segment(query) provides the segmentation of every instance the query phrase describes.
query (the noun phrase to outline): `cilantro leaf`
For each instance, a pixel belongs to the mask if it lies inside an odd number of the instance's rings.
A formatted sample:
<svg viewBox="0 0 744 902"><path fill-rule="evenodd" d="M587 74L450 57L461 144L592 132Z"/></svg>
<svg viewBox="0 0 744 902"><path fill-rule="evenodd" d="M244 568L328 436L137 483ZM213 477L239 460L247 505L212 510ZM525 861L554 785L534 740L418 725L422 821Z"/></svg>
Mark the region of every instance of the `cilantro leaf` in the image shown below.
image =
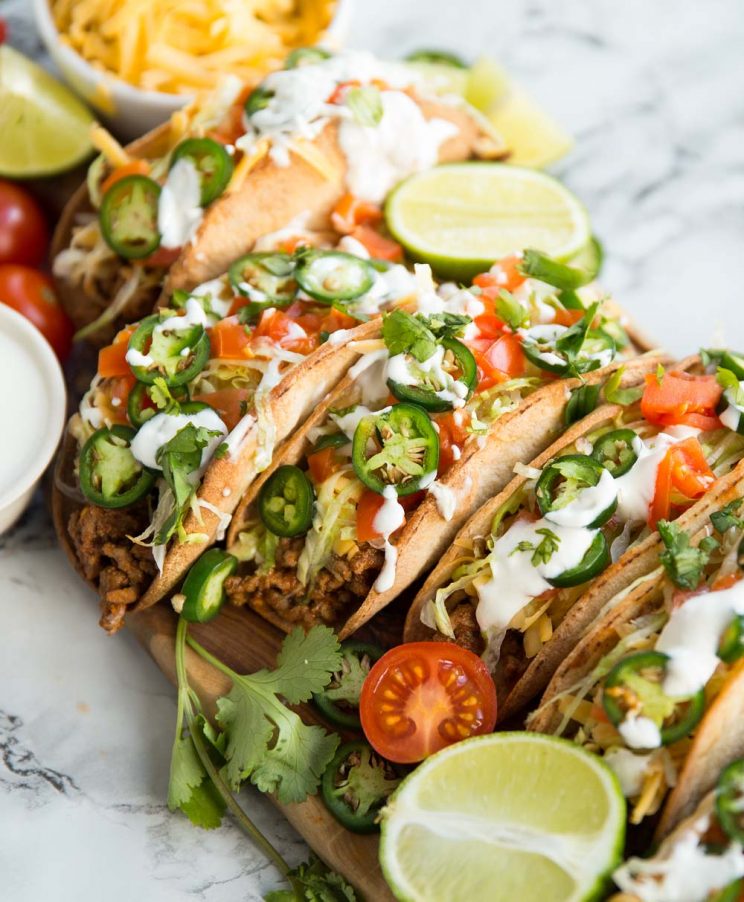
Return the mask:
<svg viewBox="0 0 744 902"><path fill-rule="evenodd" d="M218 701L217 720L227 735L225 750L227 779L231 787L237 788L242 780L249 778L261 791L276 792L281 803L297 802L316 791L321 776L337 748L339 740L335 734L328 735L322 727L305 725L297 713L284 706L280 695L292 705L307 700L326 685L332 675L341 665L340 647L334 633L326 627L315 627L306 635L298 628L285 639L274 671L261 670L254 674L241 676L225 668L233 682L232 691Z"/></svg>
<svg viewBox="0 0 744 902"><path fill-rule="evenodd" d="M210 779L198 755L191 735L185 733L182 713L172 751L168 795L168 806L171 811L180 809L194 825L207 829L214 829L220 825L226 806L225 801ZM207 740L221 763L222 759L218 751L218 741L210 724L200 715L192 721L190 729L201 731L201 736ZM183 711L186 705L190 705L188 690L179 689L180 702L179 707Z"/></svg>
<svg viewBox="0 0 744 902"><path fill-rule="evenodd" d="M571 394L564 411L564 424L568 426L580 420L596 409L599 400L600 388L599 384L586 384L571 391Z"/></svg>
<svg viewBox="0 0 744 902"><path fill-rule="evenodd" d="M625 367L621 365L607 380L604 387L604 397L607 402L627 406L637 402L643 395L643 386L635 386L627 388L621 388L621 385Z"/></svg>
<svg viewBox="0 0 744 902"><path fill-rule="evenodd" d="M271 891L264 898L264 902L356 902L357 898L354 890L341 875L327 868L320 860L313 856L310 860L289 871L287 878L293 889Z"/></svg>
<svg viewBox="0 0 744 902"><path fill-rule="evenodd" d="M710 515L710 519L714 528L719 534L723 534L731 528L744 528L744 519L736 515L744 500L740 498L732 501L719 510Z"/></svg>
<svg viewBox="0 0 744 902"><path fill-rule="evenodd" d="M498 296L495 300L495 307L496 315L508 325L514 331L526 325L529 321L529 312L526 306L519 301L510 293L503 289L501 289Z"/></svg>
<svg viewBox="0 0 744 902"><path fill-rule="evenodd" d="M536 567L541 563L548 563L554 554L558 550L560 543L560 537L549 528L541 528L536 530L536 534L543 536L539 543L533 543L525 540L518 543L510 553L510 556L519 552L523 552L533 551L531 558L531 564Z"/></svg>
<svg viewBox="0 0 744 902"><path fill-rule="evenodd" d="M434 354L436 346L436 338L425 322L402 310L396 310L383 317L382 332L384 342L391 356L404 353L408 353L420 362L427 360Z"/></svg>
<svg viewBox="0 0 744 902"><path fill-rule="evenodd" d="M711 552L720 545L714 537L706 537L696 547L691 545L689 536L679 525L661 519L656 525L666 549L660 555L660 559L670 579L680 588L691 590L696 589L702 578L704 569L709 561Z"/></svg>
<svg viewBox="0 0 744 902"><path fill-rule="evenodd" d="M522 273L527 276L541 281L558 289L572 292L591 281L592 274L585 270L563 264L534 249L529 249L524 252L523 259L519 267Z"/></svg>
<svg viewBox="0 0 744 902"><path fill-rule="evenodd" d="M459 337L463 332L465 327L472 321L472 317L462 314L456 314L448 312L442 312L426 317L418 315L418 319L425 322L425 323L436 338L440 340L445 337Z"/></svg>

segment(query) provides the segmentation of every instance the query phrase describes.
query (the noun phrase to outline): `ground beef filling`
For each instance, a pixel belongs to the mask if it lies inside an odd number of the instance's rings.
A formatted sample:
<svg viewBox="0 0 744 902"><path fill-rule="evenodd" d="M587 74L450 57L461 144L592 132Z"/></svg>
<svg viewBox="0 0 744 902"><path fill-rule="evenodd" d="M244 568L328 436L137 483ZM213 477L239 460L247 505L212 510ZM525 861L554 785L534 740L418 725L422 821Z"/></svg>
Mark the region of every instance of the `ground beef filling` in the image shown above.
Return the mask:
<svg viewBox="0 0 744 902"><path fill-rule="evenodd" d="M264 573L255 572L235 575L226 579L225 588L229 601L236 606L248 605L260 613L274 613L283 620L301 625L307 628L319 623L335 626L347 618L369 592L382 566L384 552L365 545L350 559L333 555L310 587L304 586L297 577L297 563L304 544L304 537L291 539L282 539L278 546L275 567Z"/></svg>
<svg viewBox="0 0 744 902"><path fill-rule="evenodd" d="M127 537L141 533L149 521L146 505L126 510L113 510L87 505L71 515L68 528L76 553L85 577L98 585L102 610L100 624L107 632L114 633L122 627L126 610L138 600L154 577L157 570L150 548L134 544Z"/></svg>

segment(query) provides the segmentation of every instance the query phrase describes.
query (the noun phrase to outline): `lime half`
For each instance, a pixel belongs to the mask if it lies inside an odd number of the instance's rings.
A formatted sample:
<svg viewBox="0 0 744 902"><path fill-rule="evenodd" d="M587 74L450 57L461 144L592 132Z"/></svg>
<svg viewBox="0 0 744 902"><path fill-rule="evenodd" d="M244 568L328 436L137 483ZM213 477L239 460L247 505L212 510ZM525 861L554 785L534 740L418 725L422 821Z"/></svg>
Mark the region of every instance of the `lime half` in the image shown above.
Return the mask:
<svg viewBox="0 0 744 902"><path fill-rule="evenodd" d="M595 898L603 889L606 877L619 861L624 842L626 805L615 775L597 757L564 740L528 733L503 733L469 739L433 755L402 782L383 812L380 858L383 872L396 898L408 902L516 902L576 902Z"/></svg>
<svg viewBox="0 0 744 902"><path fill-rule="evenodd" d="M386 220L390 231L414 259L427 262L442 276L464 280L490 267L494 261L511 253L534 247L560 260L568 260L587 246L591 236L589 220L584 206L557 180L536 171L503 164L474 162L439 166L413 176L401 184L390 196L386 205Z"/></svg>
<svg viewBox="0 0 744 902"><path fill-rule="evenodd" d="M51 175L72 167L83 160L92 150L88 132L94 118L84 105L65 87L39 66L8 46L0 47L0 175L16 178L22 178Z"/></svg>

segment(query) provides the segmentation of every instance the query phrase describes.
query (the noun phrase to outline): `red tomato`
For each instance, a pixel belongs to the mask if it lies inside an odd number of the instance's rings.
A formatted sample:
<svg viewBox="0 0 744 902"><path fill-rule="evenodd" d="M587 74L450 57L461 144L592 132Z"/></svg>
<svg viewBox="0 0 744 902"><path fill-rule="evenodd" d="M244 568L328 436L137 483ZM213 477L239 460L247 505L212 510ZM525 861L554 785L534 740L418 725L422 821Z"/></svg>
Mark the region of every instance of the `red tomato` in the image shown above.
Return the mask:
<svg viewBox="0 0 744 902"><path fill-rule="evenodd" d="M474 354L478 367L479 377L475 392L484 391L510 378L523 375L525 367L525 359L519 339L513 333L505 333L484 351L475 350Z"/></svg>
<svg viewBox="0 0 744 902"><path fill-rule="evenodd" d="M136 379L130 371L128 374L111 379L108 388L108 393L110 397L111 418L112 422L118 423L124 425L129 425L127 408L127 404L130 392L136 383Z"/></svg>
<svg viewBox="0 0 744 902"><path fill-rule="evenodd" d="M209 330L212 357L224 359L242 359L250 355L250 336L245 326L232 316L220 321Z"/></svg>
<svg viewBox="0 0 744 902"><path fill-rule="evenodd" d="M708 425L708 428L717 428L721 425L716 416L716 407L721 397L723 389L718 383L714 375L694 375L683 372L666 372L660 380L655 373L646 375L644 392L641 401L641 411L647 421L663 426L680 424L699 425L696 421L699 416L703 417L702 423L711 423L715 420L716 426Z"/></svg>
<svg viewBox="0 0 744 902"><path fill-rule="evenodd" d="M179 256L181 249L180 247L172 248L167 248L161 247L148 256L133 262L141 266L146 266L156 268L167 268L171 266Z"/></svg>
<svg viewBox="0 0 744 902"><path fill-rule="evenodd" d="M247 389L233 388L228 388L209 393L195 395L192 400L206 403L216 411L229 430L234 429L245 412L246 405L253 394Z"/></svg>
<svg viewBox="0 0 744 902"><path fill-rule="evenodd" d="M505 257L494 264L489 272L477 275L473 280L473 284L495 295L502 289L508 291L513 291L523 284L527 277L519 270L522 260L521 254L513 254Z"/></svg>
<svg viewBox="0 0 744 902"><path fill-rule="evenodd" d="M489 339L493 340L500 337L504 331L504 325L503 321L493 314L485 313L476 317L474 321L480 333L479 339Z"/></svg>
<svg viewBox="0 0 744 902"><path fill-rule="evenodd" d="M307 458L308 468L311 479L316 486L321 484L338 470L341 463L341 459L337 453L337 448L333 447L327 447L311 454Z"/></svg>
<svg viewBox="0 0 744 902"><path fill-rule="evenodd" d="M368 225L362 224L355 227L350 234L364 246L372 258L395 262L403 261L404 254L402 246L393 240L382 235Z"/></svg>
<svg viewBox="0 0 744 902"><path fill-rule="evenodd" d="M660 519L669 519L672 511L672 497L674 490L693 501L709 490L715 481L715 477L706 460L697 438L691 437L671 447L661 462L657 471L654 495L649 512L649 525L654 529Z"/></svg>
<svg viewBox="0 0 744 902"><path fill-rule="evenodd" d="M117 334L112 344L99 350L98 363L98 374L105 378L131 375L131 369L126 360L129 339L134 332L134 328L122 330Z"/></svg>
<svg viewBox="0 0 744 902"><path fill-rule="evenodd" d="M37 327L47 340L60 360L64 361L69 354L74 330L71 322L57 301L51 279L43 273L25 266L4 263L0 268L0 303L4 303L23 315Z"/></svg>
<svg viewBox="0 0 744 902"><path fill-rule="evenodd" d="M553 322L558 325L569 327L577 323L584 315L584 310L565 309L561 308L555 310L555 316Z"/></svg>
<svg viewBox="0 0 744 902"><path fill-rule="evenodd" d="M361 200L351 193L346 193L337 204L331 215L332 224L338 233L345 234L351 234L355 227L362 224L375 225L380 223L383 215L382 210L378 205Z"/></svg>
<svg viewBox="0 0 744 902"><path fill-rule="evenodd" d="M455 411L435 416L434 418L438 431L440 450L438 476L445 474L457 459L453 450L453 446L457 446L461 450L464 443L468 437L467 427L469 423L469 415L462 411Z"/></svg>
<svg viewBox="0 0 744 902"><path fill-rule="evenodd" d="M134 159L129 162L114 169L101 184L101 191L103 195L114 185L119 181L124 178L131 175L148 175L150 171L150 165L146 160L140 159Z"/></svg>
<svg viewBox="0 0 744 902"><path fill-rule="evenodd" d="M41 209L32 196L20 187L8 181L0 180L0 263L14 263L35 266L40 264L45 260L48 242L48 230L46 221Z"/></svg>
<svg viewBox="0 0 744 902"><path fill-rule="evenodd" d="M496 723L497 707L496 690L487 667L475 654L452 643L417 642L399 645L388 652L373 666L363 685L360 700L360 718L366 738L380 755L395 763L415 763L451 744L473 736L492 732Z"/></svg>
<svg viewBox="0 0 744 902"><path fill-rule="evenodd" d="M357 505L356 524L357 538L359 542L367 542L381 538L382 534L374 528L374 520L384 501L384 497L366 488ZM397 500L406 512L414 510L426 496L426 491L420 491L401 497Z"/></svg>

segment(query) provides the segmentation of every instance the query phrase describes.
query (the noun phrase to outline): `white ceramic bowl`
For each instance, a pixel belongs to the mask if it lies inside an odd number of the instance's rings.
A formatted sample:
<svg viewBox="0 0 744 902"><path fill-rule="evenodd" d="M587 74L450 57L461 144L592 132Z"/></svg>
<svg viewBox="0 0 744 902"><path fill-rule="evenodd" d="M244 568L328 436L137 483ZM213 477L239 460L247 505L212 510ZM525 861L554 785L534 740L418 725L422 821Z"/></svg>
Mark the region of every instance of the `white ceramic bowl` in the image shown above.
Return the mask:
<svg viewBox="0 0 744 902"><path fill-rule="evenodd" d="M0 303L0 419L2 431L0 439L0 534L8 530L24 511L44 471L50 462L60 439L66 418L66 398L64 378L55 354L41 333L22 316L7 306Z"/></svg>
<svg viewBox="0 0 744 902"><path fill-rule="evenodd" d="M93 66L68 45L61 41L51 14L48 0L33 0L34 15L39 33L53 60L68 83L102 118L120 138L127 140L135 138L163 122L176 110L189 101L189 96L142 90L132 86L120 79ZM352 0L337 0L336 10L323 42L333 49L340 47L348 34Z"/></svg>

